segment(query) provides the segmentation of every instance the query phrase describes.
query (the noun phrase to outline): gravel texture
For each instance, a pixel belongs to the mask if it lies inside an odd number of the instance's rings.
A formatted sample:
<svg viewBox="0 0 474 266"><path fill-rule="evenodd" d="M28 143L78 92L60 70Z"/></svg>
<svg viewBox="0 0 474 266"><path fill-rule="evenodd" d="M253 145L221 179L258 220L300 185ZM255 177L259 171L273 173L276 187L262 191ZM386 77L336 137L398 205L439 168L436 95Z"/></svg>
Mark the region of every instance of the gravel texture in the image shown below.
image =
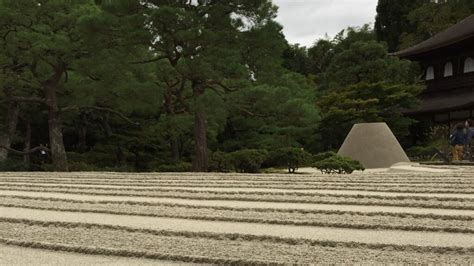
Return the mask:
<svg viewBox="0 0 474 266"><path fill-rule="evenodd" d="M232 264L348 264L445 264L474 265L474 168L460 167L437 167L449 172L415 173L398 173L378 171L359 172L351 175L335 176L316 174L303 175L269 174L250 175L242 174L185 173L110 173L106 172L68 173L0 173L0 260L2 265L28 264L71 265L79 264L138 265L177 263Z"/></svg>
<svg viewBox="0 0 474 266"><path fill-rule="evenodd" d="M315 242L292 238L293 239L256 237L249 235L209 234L201 233L156 231L86 224L41 224L33 222L0 223L0 232L3 236L0 241L15 243L15 239L29 239L20 244L47 248L55 250L62 250L66 248L87 254L112 254L116 253L126 256L139 256L172 259L178 258L188 262L194 262L224 264L233 263L257 264L270 263L343 263L349 261L356 263L452 263L469 265L473 261L471 249L449 249L443 250L430 247L422 248L415 246L366 245L357 243ZM186 255L181 255L183 250L187 250ZM43 244L46 239L48 244Z"/></svg>
<svg viewBox="0 0 474 266"><path fill-rule="evenodd" d="M371 206L340 204L321 204L299 203L261 202L220 200L200 200L169 198L138 197L126 196L114 196L92 195L70 194L43 192L0 190L0 195L13 196L23 196L41 198L67 199L87 201L87 200L104 201L126 201L141 202L177 204L201 206L226 207L245 208L263 208L282 209L305 210L325 210L367 212L368 213L376 212L397 213L420 214L428 214L452 216L456 216L460 215L467 216L474 216L474 210L468 210L449 209L427 208L402 207L382 206L375 205Z"/></svg>
<svg viewBox="0 0 474 266"><path fill-rule="evenodd" d="M466 198L446 198L424 197L405 197L399 196L395 197L371 195L337 195L313 193L303 193L293 192L289 193L279 192L227 192L205 191L194 191L174 189L152 189L142 188L138 189L126 188L87 188L71 187L60 185L53 187L42 187L37 185L5 186L0 185L0 189L5 190L42 192L57 192L70 194L120 196L157 197L188 199L221 200L256 201L279 202L329 204L371 205L411 207L455 209L474 210L474 200Z"/></svg>
<svg viewBox="0 0 474 266"><path fill-rule="evenodd" d="M464 233L474 233L474 217L462 216L415 215L403 213L390 214L384 213L368 213L325 211L300 211L289 209L274 209L199 207L192 205L162 204L141 202L121 202L105 201L101 202L66 200L20 197L1 197L0 206L9 207L15 207L44 210L117 214L172 218L179 218L197 220L243 222L248 222L268 224L297 225L304 225L362 229L392 229L410 231L438 231Z"/></svg>
<svg viewBox="0 0 474 266"><path fill-rule="evenodd" d="M6 218L25 219L30 219L44 221L79 222L108 224L109 225L122 225L137 228L145 228L159 230L167 230L205 232L265 235L283 237L290 237L343 242L356 242L376 244L383 243L401 245L433 246L444 247L454 246L459 247L471 247L473 235L468 234L437 232L412 232L393 230L374 230L335 228L313 226L300 226L246 223L195 220L185 219L154 217L148 217L128 215L119 215L91 213L66 212L42 210L36 210L21 208L14 208L0 207L0 217Z"/></svg>
<svg viewBox="0 0 474 266"><path fill-rule="evenodd" d="M66 265L71 266L96 265L111 266L123 266L138 265L142 266L155 265L179 265L183 264L182 262L164 261L139 258L134 258L115 256L93 255L59 251L53 251L45 249L38 249L22 247L10 245L0 244L0 261L2 265L16 266L33 265L43 265L62 266Z"/></svg>

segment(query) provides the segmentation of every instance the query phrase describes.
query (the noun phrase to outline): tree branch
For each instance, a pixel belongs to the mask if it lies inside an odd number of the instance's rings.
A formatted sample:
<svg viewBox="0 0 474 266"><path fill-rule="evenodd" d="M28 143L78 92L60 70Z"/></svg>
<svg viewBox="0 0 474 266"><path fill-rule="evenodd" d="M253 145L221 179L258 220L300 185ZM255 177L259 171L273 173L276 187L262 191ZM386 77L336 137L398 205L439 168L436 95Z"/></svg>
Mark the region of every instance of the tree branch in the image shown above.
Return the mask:
<svg viewBox="0 0 474 266"><path fill-rule="evenodd" d="M244 113L252 117L258 117L265 118L268 116L256 114L242 107L237 108Z"/></svg>
<svg viewBox="0 0 474 266"><path fill-rule="evenodd" d="M20 151L4 146L0 145L0 149L5 149L9 151L18 155L26 155L34 153L38 151L43 151L50 152L50 149L47 148L42 146L39 146L29 150L30 151Z"/></svg>
<svg viewBox="0 0 474 266"><path fill-rule="evenodd" d="M211 85L217 85L224 89L225 91L230 92L234 92L238 90L237 88L232 88L225 85L221 82L216 81L212 80L209 80L207 83Z"/></svg>
<svg viewBox="0 0 474 266"><path fill-rule="evenodd" d="M121 118L123 120L135 126L139 126L139 123L131 120L122 113L118 111L111 108L95 106L82 107L76 106L68 106L60 109L62 110L60 111L64 112L76 110L76 111L83 110L92 110L106 112L114 114Z"/></svg>
<svg viewBox="0 0 474 266"><path fill-rule="evenodd" d="M130 64L146 64L156 62L167 58L167 56L162 56L152 59L140 61L130 62Z"/></svg>
<svg viewBox="0 0 474 266"><path fill-rule="evenodd" d="M13 96L9 99L12 101L19 102L32 102L39 103L47 105L47 103L46 99L38 97L27 97L17 96Z"/></svg>

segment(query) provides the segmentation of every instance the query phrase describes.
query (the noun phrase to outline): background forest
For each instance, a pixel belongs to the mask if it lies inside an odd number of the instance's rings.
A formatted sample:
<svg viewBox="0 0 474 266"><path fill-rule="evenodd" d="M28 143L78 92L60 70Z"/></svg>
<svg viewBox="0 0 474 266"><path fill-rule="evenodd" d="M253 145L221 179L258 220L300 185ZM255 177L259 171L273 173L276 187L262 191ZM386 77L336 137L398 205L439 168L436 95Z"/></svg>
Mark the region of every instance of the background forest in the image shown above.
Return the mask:
<svg viewBox="0 0 474 266"><path fill-rule="evenodd" d="M416 64L393 57L389 53L412 45L430 37L473 13L474 1L464 0L436 4L425 1L401 0L379 0L375 25L364 25L343 30L334 38L318 40L310 47L289 44L282 33L282 27L275 20L278 8L269 0L147 0L94 1L90 0L61 1L53 0L0 0L0 170L43 170L178 171L223 171L254 169L254 164L270 167L286 166L287 162L281 159L282 155L304 150L304 156L339 148L353 123L386 121L404 145L422 144L427 138L425 125L402 115L404 109L416 107L422 87L419 82L420 70Z"/></svg>

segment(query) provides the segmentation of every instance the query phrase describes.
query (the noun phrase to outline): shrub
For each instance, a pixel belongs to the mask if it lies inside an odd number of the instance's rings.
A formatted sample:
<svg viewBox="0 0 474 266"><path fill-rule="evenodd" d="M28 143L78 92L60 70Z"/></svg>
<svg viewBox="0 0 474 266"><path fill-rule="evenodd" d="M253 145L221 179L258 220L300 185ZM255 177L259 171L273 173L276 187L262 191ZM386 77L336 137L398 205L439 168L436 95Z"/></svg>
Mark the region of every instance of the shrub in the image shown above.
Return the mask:
<svg viewBox="0 0 474 266"><path fill-rule="evenodd" d="M68 162L69 170L69 171L76 172L87 172L96 171L100 171L103 169L99 169L97 166L89 164L85 162Z"/></svg>
<svg viewBox="0 0 474 266"><path fill-rule="evenodd" d="M178 162L178 163L162 165L160 165L155 169L159 172L190 172L192 169L192 164L187 162Z"/></svg>
<svg viewBox="0 0 474 266"><path fill-rule="evenodd" d="M268 164L274 166L283 166L288 167L288 173L295 173L297 169L301 166L305 164L310 163L312 155L309 153L299 148L282 148L271 152L268 160Z"/></svg>
<svg viewBox="0 0 474 266"><path fill-rule="evenodd" d="M416 160L428 160L432 158L437 152L437 148L433 146L424 147L420 146L416 146L411 148L410 147L407 151L407 154L411 159Z"/></svg>
<svg viewBox="0 0 474 266"><path fill-rule="evenodd" d="M235 169L242 173L257 173L260 169L263 162L267 159L268 153L266 150L249 149L247 150L242 150L231 153L232 162L233 162Z"/></svg>
<svg viewBox="0 0 474 266"><path fill-rule="evenodd" d="M334 156L338 156L336 155L338 154L332 151L327 151L329 152L318 153L320 154L313 155L313 161L318 162Z"/></svg>
<svg viewBox="0 0 474 266"><path fill-rule="evenodd" d="M323 173L330 174L350 174L356 170L366 170L361 163L348 157L340 156L336 154L329 157L322 156L317 158L325 158L315 162L312 166L318 169Z"/></svg>
<svg viewBox="0 0 474 266"><path fill-rule="evenodd" d="M9 158L2 162L0 162L0 171L28 171L30 170L29 166L22 161Z"/></svg>
<svg viewBox="0 0 474 266"><path fill-rule="evenodd" d="M209 171L214 172L223 172L225 173L230 172L234 169L231 154L219 151L217 152L212 153L209 159Z"/></svg>

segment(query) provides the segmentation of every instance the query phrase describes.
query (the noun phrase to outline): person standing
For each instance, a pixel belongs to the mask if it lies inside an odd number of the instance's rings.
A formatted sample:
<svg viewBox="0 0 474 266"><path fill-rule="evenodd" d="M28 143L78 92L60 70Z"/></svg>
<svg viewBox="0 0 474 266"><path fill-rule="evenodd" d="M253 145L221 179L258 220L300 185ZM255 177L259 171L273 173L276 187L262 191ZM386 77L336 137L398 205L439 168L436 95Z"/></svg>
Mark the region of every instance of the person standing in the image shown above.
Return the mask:
<svg viewBox="0 0 474 266"><path fill-rule="evenodd" d="M474 121L472 119L468 119L465 123L465 125L467 132L467 139L466 144L468 145L472 144L474 137Z"/></svg>
<svg viewBox="0 0 474 266"><path fill-rule="evenodd" d="M467 136L465 132L464 133L465 126L461 123L456 125L455 129L453 132L450 136L450 144L452 147L452 152L453 156L452 161L456 162L461 160L463 156L464 148L464 147L466 143Z"/></svg>
<svg viewBox="0 0 474 266"><path fill-rule="evenodd" d="M466 132L467 137L466 141L465 150L466 148L469 155L469 158L467 158L471 161L474 161L474 121L471 119L469 119L465 122Z"/></svg>

